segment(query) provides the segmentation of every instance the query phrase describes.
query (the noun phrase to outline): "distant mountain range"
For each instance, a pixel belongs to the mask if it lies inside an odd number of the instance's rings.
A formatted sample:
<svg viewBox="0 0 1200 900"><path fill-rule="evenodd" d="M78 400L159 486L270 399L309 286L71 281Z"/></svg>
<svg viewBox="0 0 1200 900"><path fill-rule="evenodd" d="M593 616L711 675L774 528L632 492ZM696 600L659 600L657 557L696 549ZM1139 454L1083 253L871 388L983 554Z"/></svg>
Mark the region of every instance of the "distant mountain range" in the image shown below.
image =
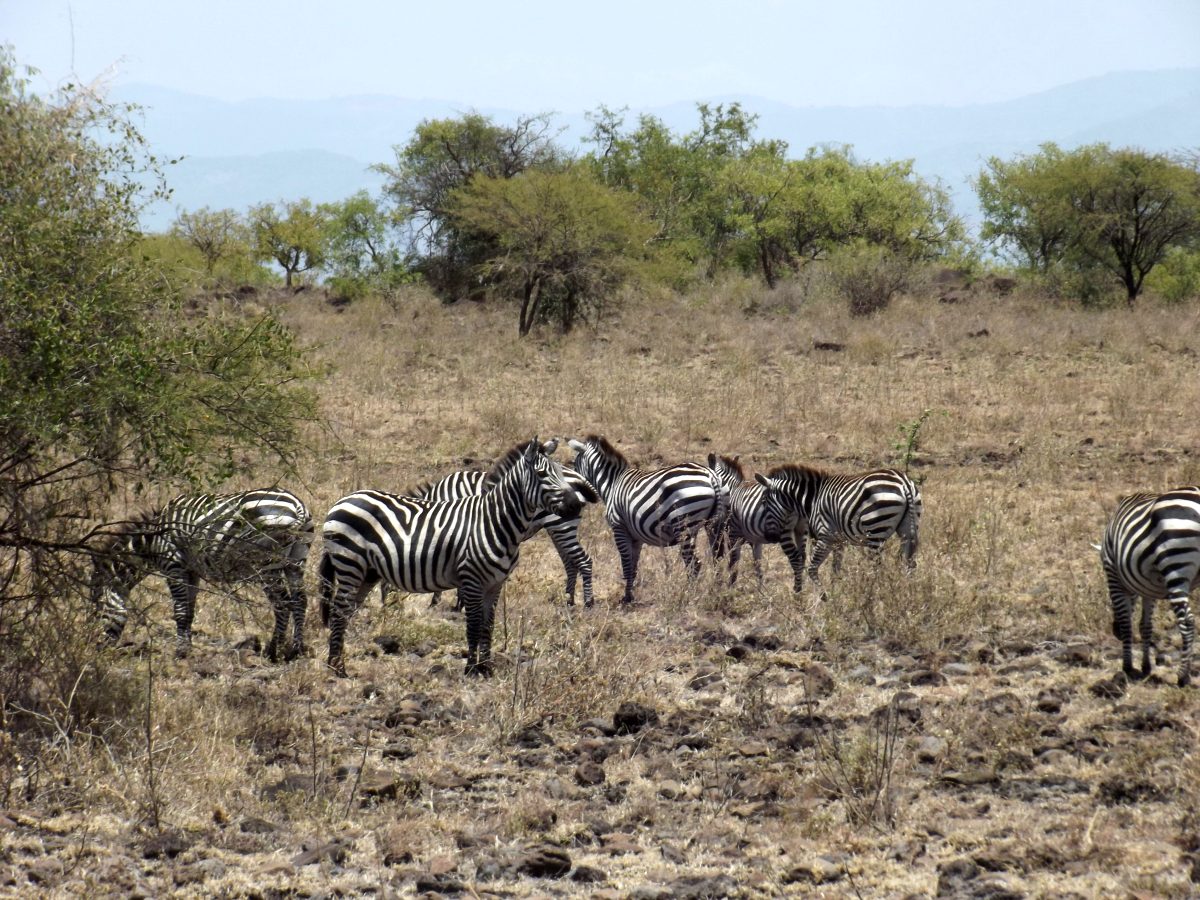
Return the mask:
<svg viewBox="0 0 1200 900"><path fill-rule="evenodd" d="M708 103L738 103L759 116L757 135L786 140L795 156L818 144L851 144L860 160L914 159L921 175L943 179L952 193L957 210L973 221L977 211L969 182L989 156L1026 152L1049 140L1066 147L1099 141L1160 152L1200 148L1200 68L1141 72L1122 72L1088 79L1010 101L954 107L794 107L754 96L706 97ZM317 100L254 100L228 102L137 83L113 90L113 99L144 107L143 133L160 156L184 158L166 171L173 199L147 209L142 222L150 230L165 229L178 211L207 206L243 209L256 202L304 197L320 202L341 199L360 189L377 192L384 180L368 166L394 160L393 146L405 144L422 119L456 116L473 109L469 104L379 96L358 96ZM690 131L698 122L694 101L629 112L627 123L642 112L653 114L677 131ZM563 145L575 149L589 129L583 110L554 115ZM522 110L479 108L497 121L512 121Z"/></svg>

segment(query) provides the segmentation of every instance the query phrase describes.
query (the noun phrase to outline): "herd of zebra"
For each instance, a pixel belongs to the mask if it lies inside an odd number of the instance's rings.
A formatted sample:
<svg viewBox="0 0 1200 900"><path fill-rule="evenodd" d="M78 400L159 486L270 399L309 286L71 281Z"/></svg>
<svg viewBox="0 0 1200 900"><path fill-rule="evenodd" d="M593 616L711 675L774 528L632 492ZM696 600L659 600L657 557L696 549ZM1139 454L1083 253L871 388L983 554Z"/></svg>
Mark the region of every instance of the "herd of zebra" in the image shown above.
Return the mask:
<svg viewBox="0 0 1200 900"><path fill-rule="evenodd" d="M322 526L323 546L318 568L321 619L329 628L328 665L345 678L344 641L347 622L376 583L411 593L434 593L455 588L466 617L468 675L489 675L494 610L502 585L517 564L521 543L545 529L565 565L567 603L574 603L576 583L581 575L585 606L593 603L592 562L577 536L584 506L602 501L619 555L624 583L623 603L631 603L642 546L678 546L690 577L700 572L695 543L703 528L715 559L728 556L730 584L735 582L742 547L749 543L760 583L762 545L779 543L792 568L795 591L801 592L805 573L818 586L820 564L832 553L835 572L846 543L878 550L896 533L906 565L914 567L922 502L918 486L903 473L887 468L856 475L836 475L806 465L783 465L748 480L738 458L710 454L706 464L685 463L649 470L635 467L602 436L565 441L576 456L568 467L552 458L561 441L530 441L512 448L489 471L458 471L403 495L363 489L339 499L329 511ZM221 585L251 582L262 585L276 618L267 654L272 661L301 655L306 606L302 575L315 527L304 502L288 491L274 488L222 495L186 495L113 528L95 552L91 594L113 642L123 633L131 588L154 570L164 575L173 600L178 656L188 654L199 580ZM1200 487L1184 487L1159 495L1141 493L1122 499L1098 546L1112 604L1114 635L1123 642L1123 671L1132 678L1151 672L1152 614L1156 598L1170 601L1183 642L1178 682L1187 686L1195 627L1187 597L1200 580ZM1142 597L1142 666L1139 674L1132 664L1132 612L1138 596ZM806 542L815 544L806 562Z"/></svg>

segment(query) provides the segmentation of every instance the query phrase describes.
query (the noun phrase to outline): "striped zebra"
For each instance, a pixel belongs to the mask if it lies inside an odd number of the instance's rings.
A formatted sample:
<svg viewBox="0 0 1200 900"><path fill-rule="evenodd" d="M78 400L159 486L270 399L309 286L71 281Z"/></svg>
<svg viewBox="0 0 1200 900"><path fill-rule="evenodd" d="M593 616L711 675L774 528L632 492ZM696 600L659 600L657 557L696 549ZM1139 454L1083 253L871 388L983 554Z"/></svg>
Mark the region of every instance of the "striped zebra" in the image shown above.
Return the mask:
<svg viewBox="0 0 1200 900"><path fill-rule="evenodd" d="M805 465L786 465L772 469L766 476L756 473L756 480L765 490L765 500L785 527L782 545L790 560L804 560L806 553L806 539L810 534L815 544L807 569L810 578L817 583L819 567L830 553L834 554L834 571L839 571L841 552L845 544L863 545L877 552L895 532L900 535L902 556L910 568L915 566L922 501L917 485L900 471L885 469L854 475L836 475ZM802 574L794 564L794 591L802 591ZM789 534L794 535L794 557Z"/></svg>
<svg viewBox="0 0 1200 900"><path fill-rule="evenodd" d="M117 641L127 621L127 600L132 588L155 570L164 576L172 597L176 627L176 656L187 657L191 647L191 632L199 580L226 587L248 582L261 585L273 610L276 622L266 655L277 662L285 640L289 617L293 624L292 641L283 653L288 660L302 654L306 601L303 589L303 568L314 533L312 518L300 498L282 489L262 489L229 494L179 495L157 511L140 514L107 535L95 554L91 596L106 624L108 638Z"/></svg>
<svg viewBox="0 0 1200 900"><path fill-rule="evenodd" d="M367 593L380 580L409 593L428 593L457 587L466 612L467 675L491 675L490 651L495 604L502 586L519 559L519 545L539 512L546 509L567 517L578 512L579 500L563 476L562 466L549 457L536 439L510 450L489 475L495 486L483 493L456 500L436 502L366 490L343 497L330 509L323 526L324 550L319 568L322 620L330 627L329 665L341 678L346 676L343 652L345 627Z"/></svg>
<svg viewBox="0 0 1200 900"><path fill-rule="evenodd" d="M730 585L736 584L738 575L737 568L744 543L751 546L754 569L759 585L763 582L762 549L764 544L781 544L790 563L797 583L802 579L804 559L793 532L776 506L766 502L766 487L756 481L748 481L739 458L709 453L708 467L716 473L729 492L729 510L723 525L723 532L714 539L710 531L710 542L721 551L727 550L729 554Z"/></svg>
<svg viewBox="0 0 1200 900"><path fill-rule="evenodd" d="M650 471L636 469L603 437L591 434L583 441L572 439L567 443L576 454L573 466L596 490L605 503L607 521L611 528L620 558L625 585L623 603L633 603L633 587L642 545L665 547L678 544L690 577L698 575L700 565L695 553L695 541L699 529L707 523L724 520L728 503L728 494L714 472L702 465L686 463Z"/></svg>
<svg viewBox="0 0 1200 900"><path fill-rule="evenodd" d="M1140 633L1142 641L1142 678L1150 675L1153 643L1152 619L1155 599L1167 599L1172 607L1183 644L1178 683L1182 687L1190 682L1190 662L1195 631L1194 618L1189 606L1189 592L1200 583L1200 487L1188 485L1162 494L1138 493L1122 498L1105 531L1100 550L1102 566L1106 577L1113 613L1113 633L1123 644L1123 669L1127 676L1137 678L1132 662L1132 610L1138 596L1142 598Z"/></svg>
<svg viewBox="0 0 1200 900"><path fill-rule="evenodd" d="M582 575L584 604L587 608L593 606L592 560L580 543L578 533L583 510L575 514L566 516L543 510L535 516L522 540L527 540L544 528L551 540L563 564L566 576L565 594L567 605L574 605L578 576ZM442 478L422 485L411 492L412 496L431 501L441 502L460 499L482 493L491 486L488 480L488 473L478 470L463 470L450 473ZM564 466L563 477L582 505L599 502L599 496L584 477ZM559 446L557 439L543 444L543 452L551 456ZM430 605L437 605L441 592L434 594Z"/></svg>

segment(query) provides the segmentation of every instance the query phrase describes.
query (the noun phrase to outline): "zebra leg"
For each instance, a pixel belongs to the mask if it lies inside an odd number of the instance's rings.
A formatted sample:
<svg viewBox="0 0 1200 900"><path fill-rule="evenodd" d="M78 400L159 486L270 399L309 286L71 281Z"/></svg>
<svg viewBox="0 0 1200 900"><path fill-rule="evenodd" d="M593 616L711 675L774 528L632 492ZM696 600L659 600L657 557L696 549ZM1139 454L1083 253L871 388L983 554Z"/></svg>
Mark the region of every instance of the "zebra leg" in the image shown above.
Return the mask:
<svg viewBox="0 0 1200 900"><path fill-rule="evenodd" d="M700 563L696 553L695 544L697 531L689 530L684 530L680 537L680 548L681 556L685 564L689 579L695 579L700 574Z"/></svg>
<svg viewBox="0 0 1200 900"><path fill-rule="evenodd" d="M1141 673L1142 677L1147 677L1151 674L1152 668L1151 654L1154 650L1157 658L1157 651L1153 638L1153 614L1155 606L1155 599L1151 597L1142 597L1142 612L1140 622L1140 634L1142 645L1142 656Z"/></svg>
<svg viewBox="0 0 1200 900"><path fill-rule="evenodd" d="M1109 582L1110 601L1113 614L1112 632L1115 637L1122 642L1122 670L1129 679L1137 679L1142 676L1133 666L1132 658L1133 650L1132 606L1136 599L1116 583L1115 579L1110 577Z"/></svg>
<svg viewBox="0 0 1200 900"><path fill-rule="evenodd" d="M288 581L289 593L289 605L291 609L293 625L293 636L291 645L285 653L285 659L290 660L300 657L306 652L304 641L304 630L307 608L307 599L304 592L303 581L303 570L302 565L289 575Z"/></svg>
<svg viewBox="0 0 1200 900"><path fill-rule="evenodd" d="M763 543L751 543L753 564L758 586L761 590L763 584L764 578L762 563L763 547Z"/></svg>
<svg viewBox="0 0 1200 900"><path fill-rule="evenodd" d="M458 587L458 599L464 604L465 610L467 645L467 654L465 672L467 676L486 676L491 673L482 666L480 654L485 620L485 600L483 587L477 580L470 578L462 580Z"/></svg>
<svg viewBox="0 0 1200 900"><path fill-rule="evenodd" d="M820 590L820 594L822 601L828 598L819 578L819 569L821 565L837 545L820 538L816 538L812 556L808 566L808 575L810 579ZM840 553L835 556L834 566L836 571L840 557Z"/></svg>
<svg viewBox="0 0 1200 900"><path fill-rule="evenodd" d="M901 539L901 554L906 567L911 571L916 569L916 556L919 546L919 513L910 505L897 529Z"/></svg>
<svg viewBox="0 0 1200 900"><path fill-rule="evenodd" d="M580 543L578 537L579 519L574 519L564 523L560 528L546 528L547 532L564 566L566 577L566 601L568 605L574 605L577 576L582 574L583 582L584 605L590 608L593 604L592 581L592 561Z"/></svg>
<svg viewBox="0 0 1200 900"><path fill-rule="evenodd" d="M339 581L331 604L328 624L330 630L328 664L337 677L344 678L348 677L343 655L345 631L349 621L353 614L361 604L366 595L375 585L377 579L366 579L357 583Z"/></svg>
<svg viewBox="0 0 1200 900"><path fill-rule="evenodd" d="M483 620L480 638L477 672L481 677L492 677L493 671L491 660L491 647L494 623L494 615L502 585L501 583L485 591L483 601Z"/></svg>
<svg viewBox="0 0 1200 900"><path fill-rule="evenodd" d="M273 664L279 661L280 649L286 638L288 624L292 614L291 597L286 582L266 586L265 592L274 614L274 626L271 638L267 646L266 656Z"/></svg>
<svg viewBox="0 0 1200 900"><path fill-rule="evenodd" d="M1190 682L1190 664L1193 648L1195 629L1194 617L1190 609L1188 594L1188 588L1192 579L1190 577L1182 583L1176 582L1168 588L1168 596L1182 639L1182 648L1178 682L1179 687L1186 687Z"/></svg>
<svg viewBox="0 0 1200 900"><path fill-rule="evenodd" d="M437 591L432 594L431 600L429 604L430 608L436 607L440 602L441 592Z"/></svg>
<svg viewBox="0 0 1200 900"><path fill-rule="evenodd" d="M781 539L781 546L792 568L794 579L793 591L797 594L801 593L803 588L806 548L806 535L803 531L786 532Z"/></svg>
<svg viewBox="0 0 1200 900"><path fill-rule="evenodd" d="M176 657L182 659L189 655L192 642L191 630L195 611L195 602L197 591L197 578L195 574L185 570L172 568L170 572L165 573L169 590L173 599L174 617L176 625Z"/></svg>
<svg viewBox="0 0 1200 900"><path fill-rule="evenodd" d="M731 587L735 585L738 577L738 566L742 552L743 542L738 539L733 539L730 543L728 564L729 584Z"/></svg>
<svg viewBox="0 0 1200 900"><path fill-rule="evenodd" d="M614 539L620 557L623 577L625 584L625 591L622 600L622 604L630 604L634 603L633 584L636 576L641 549L641 543L628 534L624 528L619 526L613 526Z"/></svg>

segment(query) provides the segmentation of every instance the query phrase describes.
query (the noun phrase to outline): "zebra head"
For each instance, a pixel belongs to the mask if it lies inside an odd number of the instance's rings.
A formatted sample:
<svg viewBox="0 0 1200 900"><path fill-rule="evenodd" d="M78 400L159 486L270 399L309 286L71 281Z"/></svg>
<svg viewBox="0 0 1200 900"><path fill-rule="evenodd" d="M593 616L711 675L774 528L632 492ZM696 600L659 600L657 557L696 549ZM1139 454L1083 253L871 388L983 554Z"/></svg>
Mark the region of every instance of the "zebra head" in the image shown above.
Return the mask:
<svg viewBox="0 0 1200 900"><path fill-rule="evenodd" d="M794 529L803 516L803 511L793 496L777 478L757 473L754 480L763 488L763 502L769 513L777 519L781 526L787 529Z"/></svg>
<svg viewBox="0 0 1200 900"><path fill-rule="evenodd" d="M521 450L521 461L528 476L524 480L526 501L535 509L540 509L565 517L577 515L582 507L575 486L567 481L563 467L549 455L558 447L557 439L541 444L536 436Z"/></svg>
<svg viewBox="0 0 1200 900"><path fill-rule="evenodd" d="M745 473L740 461L740 456L731 457L709 453L707 467L716 474L721 483L725 486L726 490L730 490L742 484L745 479Z"/></svg>
<svg viewBox="0 0 1200 900"><path fill-rule="evenodd" d="M145 577L148 571L143 560L146 524L153 514L144 514L131 521L121 523L101 540L92 557L93 569L89 587L89 598L98 615L103 619L108 639L115 642L123 631L127 616L127 602L132 589Z"/></svg>
<svg viewBox="0 0 1200 900"><path fill-rule="evenodd" d="M624 456L618 451L603 437L596 435L589 435L584 441L569 439L566 443L576 454L571 467L590 484L600 496L605 496L617 478L629 465Z"/></svg>

